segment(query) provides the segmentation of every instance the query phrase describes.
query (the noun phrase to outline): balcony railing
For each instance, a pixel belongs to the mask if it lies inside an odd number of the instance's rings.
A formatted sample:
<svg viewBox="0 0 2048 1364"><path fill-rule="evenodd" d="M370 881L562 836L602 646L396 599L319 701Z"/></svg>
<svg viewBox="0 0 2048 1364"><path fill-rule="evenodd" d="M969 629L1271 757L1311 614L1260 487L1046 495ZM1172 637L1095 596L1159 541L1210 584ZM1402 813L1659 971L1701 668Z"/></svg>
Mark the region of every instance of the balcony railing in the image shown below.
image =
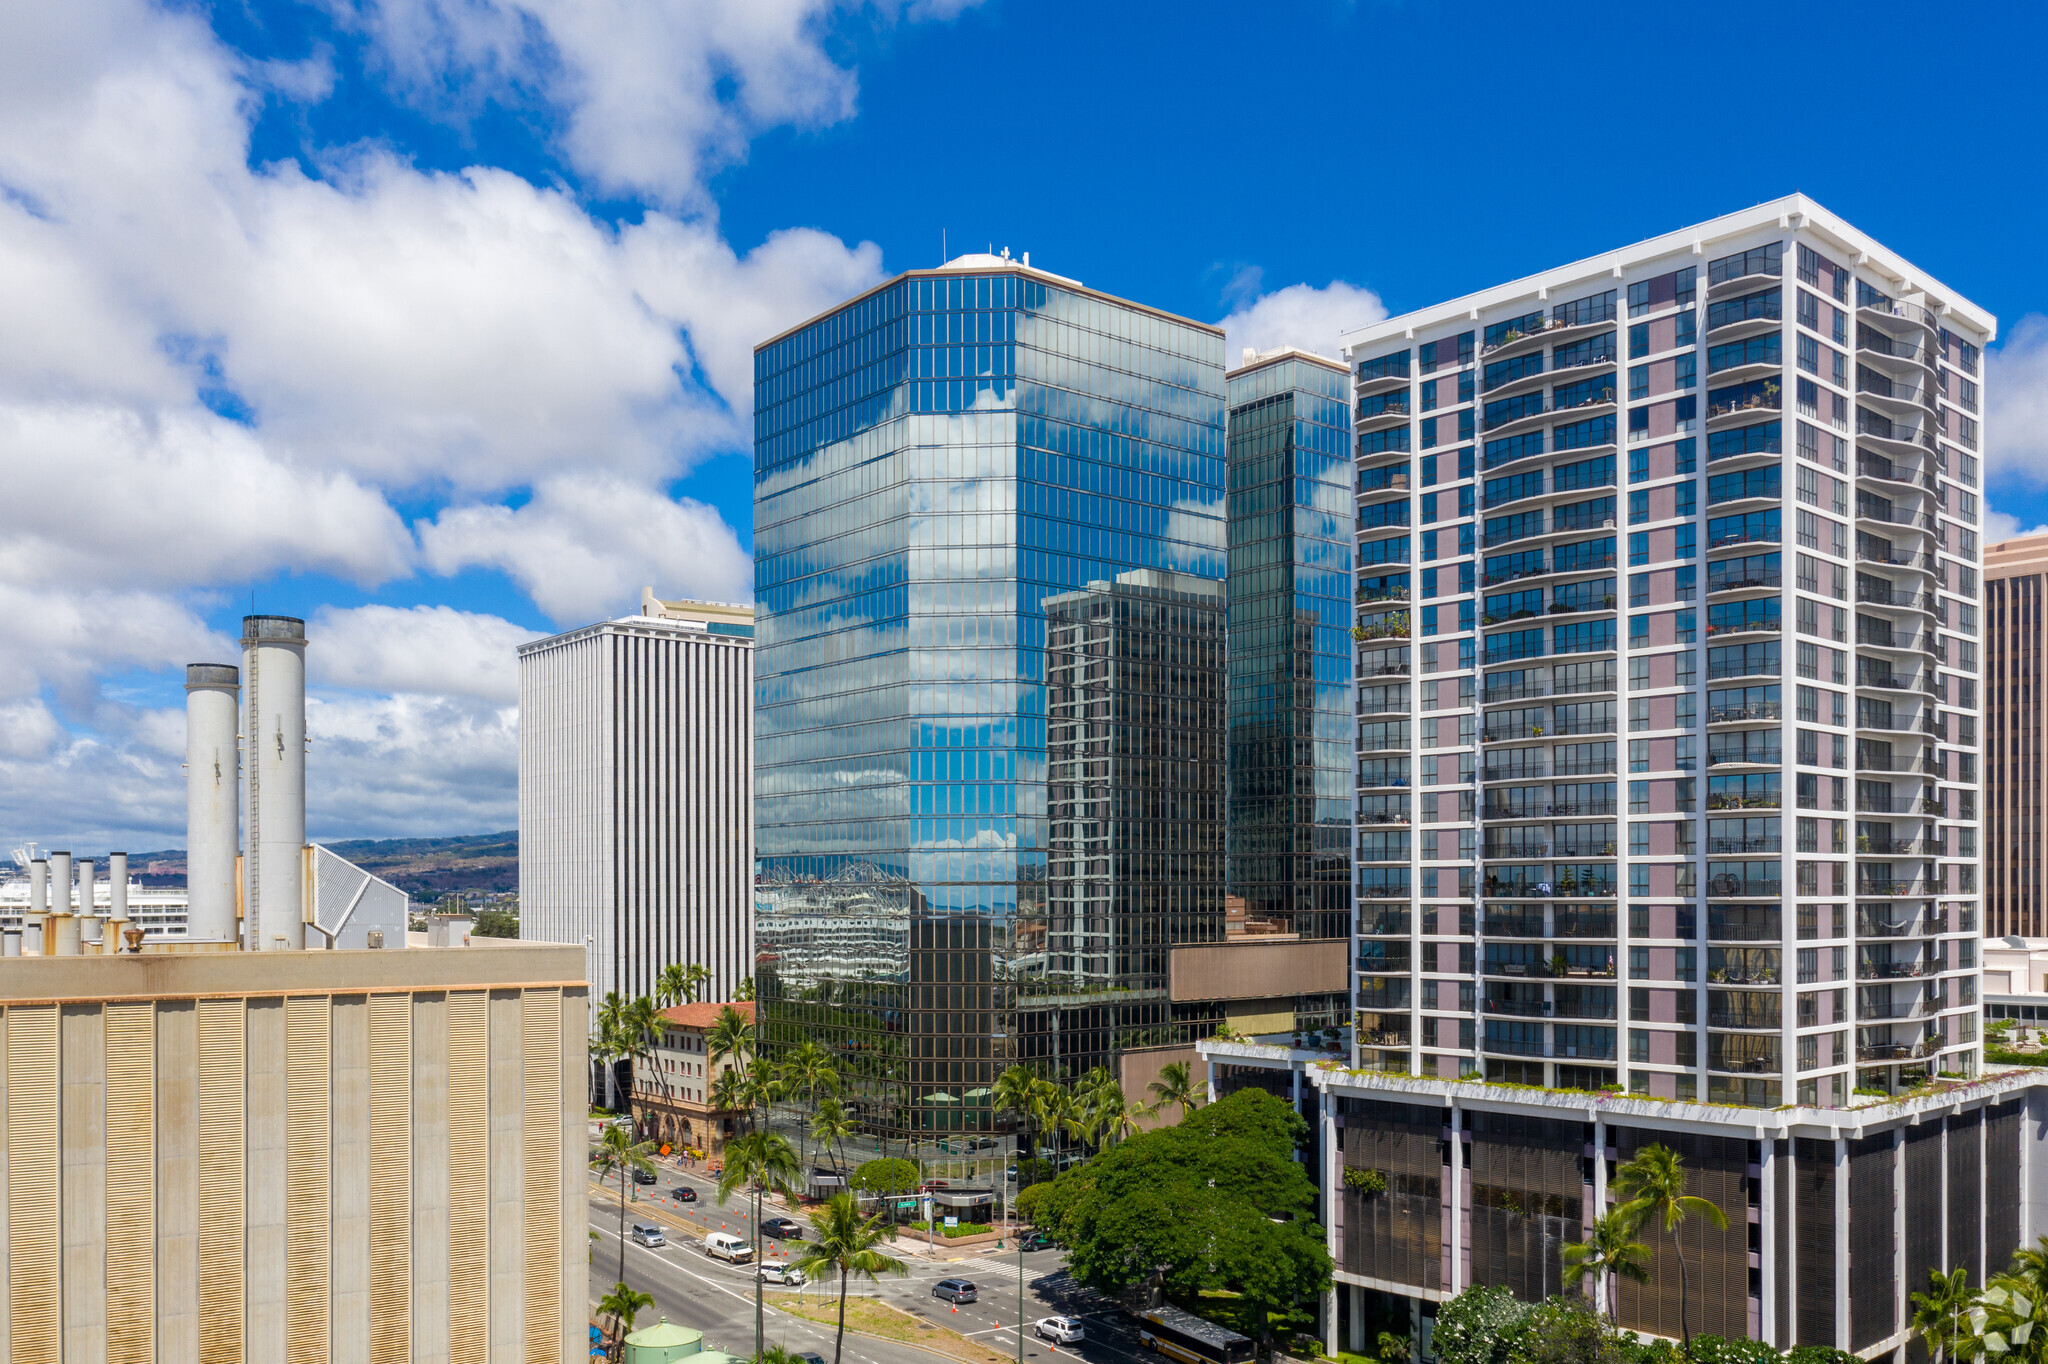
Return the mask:
<svg viewBox="0 0 2048 1364"><path fill-rule="evenodd" d="M1866 311L1907 320L1938 331L1940 325L1938 317L1933 311L1921 305L1886 298L1880 295L1874 295L1859 301L1859 308Z"/></svg>
<svg viewBox="0 0 2048 1364"><path fill-rule="evenodd" d="M1714 706L1709 708L1708 723L1733 723L1749 721L1774 721L1782 718L1782 702L1771 701L1735 706Z"/></svg>
<svg viewBox="0 0 2048 1364"><path fill-rule="evenodd" d="M1723 898L1746 897L1776 897L1781 893L1782 883L1781 878L1744 878L1723 874L1708 878L1707 893L1711 896Z"/></svg>
<svg viewBox="0 0 2048 1364"><path fill-rule="evenodd" d="M1749 853L1777 853L1782 851L1782 836L1771 835L1754 838L1736 839L1709 838L1708 851L1710 855L1729 855Z"/></svg>

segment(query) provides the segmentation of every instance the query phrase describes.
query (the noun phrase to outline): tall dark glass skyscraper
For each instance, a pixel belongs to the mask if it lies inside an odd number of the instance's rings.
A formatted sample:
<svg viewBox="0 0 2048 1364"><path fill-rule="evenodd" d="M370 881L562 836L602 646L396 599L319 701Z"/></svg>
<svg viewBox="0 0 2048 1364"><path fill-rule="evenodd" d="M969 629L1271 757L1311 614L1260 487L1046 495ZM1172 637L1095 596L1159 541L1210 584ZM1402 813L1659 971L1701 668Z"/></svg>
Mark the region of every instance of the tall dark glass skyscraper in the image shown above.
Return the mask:
<svg viewBox="0 0 2048 1364"><path fill-rule="evenodd" d="M1142 570L1220 582L1224 575L1224 387L1221 331L1111 297L1004 257L972 256L896 278L756 349L757 826L757 972L769 1048L812 1036L835 1052L868 1131L894 1135L992 1129L992 1079L1012 1060L1051 1060L1054 1031L1115 1031L1141 1003L1083 986L1081 969L1050 950L1048 919L1047 601Z"/></svg>
<svg viewBox="0 0 2048 1364"><path fill-rule="evenodd" d="M1246 936L1288 935L1311 940L1342 940L1350 935L1352 511L1348 369L1338 362L1290 349L1250 359L1228 376L1229 697L1228 892L1241 905Z"/></svg>

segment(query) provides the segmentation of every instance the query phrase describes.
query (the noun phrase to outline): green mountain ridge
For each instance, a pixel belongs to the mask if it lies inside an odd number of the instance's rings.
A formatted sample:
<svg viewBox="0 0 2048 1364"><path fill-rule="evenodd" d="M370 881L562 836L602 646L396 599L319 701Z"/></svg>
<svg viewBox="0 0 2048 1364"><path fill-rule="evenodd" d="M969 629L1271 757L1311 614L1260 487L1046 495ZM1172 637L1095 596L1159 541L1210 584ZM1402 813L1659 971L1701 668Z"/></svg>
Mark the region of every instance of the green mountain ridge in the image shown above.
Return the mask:
<svg viewBox="0 0 2048 1364"><path fill-rule="evenodd" d="M402 889L418 901L430 903L449 893L488 894L516 893L518 886L518 834L514 831L442 838L365 839L323 842L333 852ZM131 873L150 886L182 886L186 871L183 848L129 854Z"/></svg>

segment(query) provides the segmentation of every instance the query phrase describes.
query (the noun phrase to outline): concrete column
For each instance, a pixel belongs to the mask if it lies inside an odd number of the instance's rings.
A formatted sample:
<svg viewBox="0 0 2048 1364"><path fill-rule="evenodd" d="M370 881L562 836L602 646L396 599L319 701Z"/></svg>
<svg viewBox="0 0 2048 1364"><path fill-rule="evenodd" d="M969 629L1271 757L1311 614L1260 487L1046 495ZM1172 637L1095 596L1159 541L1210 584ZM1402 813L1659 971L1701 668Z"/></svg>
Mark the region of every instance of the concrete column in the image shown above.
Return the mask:
<svg viewBox="0 0 2048 1364"><path fill-rule="evenodd" d="M1836 1347L1847 1350L1850 1337L1850 1298L1848 1233L1850 1210L1850 1171L1846 1138L1837 1137L1833 1144L1833 1158L1835 1162L1835 1260L1834 1264L1836 1319Z"/></svg>
<svg viewBox="0 0 2048 1364"><path fill-rule="evenodd" d="M1892 1270L1894 1293L1895 1322L1903 1328L1910 1323L1912 1311L1908 1294L1912 1289L1906 1282L1906 1153L1904 1148L1905 1127L1893 1131L1894 1264Z"/></svg>
<svg viewBox="0 0 2048 1364"><path fill-rule="evenodd" d="M1317 1178L1325 1205L1324 1222L1327 1249L1334 1264L1342 1265L1339 1221L1342 1193L1342 1158L1340 1133L1335 1120L1335 1100L1328 1089L1320 1090L1319 1123L1323 1158ZM1335 1282L1323 1296L1323 1340L1334 1346L1338 1327L1338 1288Z"/></svg>
<svg viewBox="0 0 2048 1364"><path fill-rule="evenodd" d="M1761 1320L1760 1339L1783 1350L1789 1343L1777 1340L1775 1308L1777 1288L1776 1279L1775 1239L1784 1230L1777 1225L1776 1180L1782 1176L1775 1159L1775 1142L1767 1137L1760 1142L1760 1162L1761 1176L1759 1181L1761 1290L1760 1301Z"/></svg>
<svg viewBox="0 0 2048 1364"><path fill-rule="evenodd" d="M1446 1293L1453 1296L1462 1289L1463 1234L1461 1201L1463 1164L1462 1159L1462 1107L1454 1103L1451 1110L1450 1171L1450 1185L1444 1199L1449 1213L1449 1264L1445 1285Z"/></svg>

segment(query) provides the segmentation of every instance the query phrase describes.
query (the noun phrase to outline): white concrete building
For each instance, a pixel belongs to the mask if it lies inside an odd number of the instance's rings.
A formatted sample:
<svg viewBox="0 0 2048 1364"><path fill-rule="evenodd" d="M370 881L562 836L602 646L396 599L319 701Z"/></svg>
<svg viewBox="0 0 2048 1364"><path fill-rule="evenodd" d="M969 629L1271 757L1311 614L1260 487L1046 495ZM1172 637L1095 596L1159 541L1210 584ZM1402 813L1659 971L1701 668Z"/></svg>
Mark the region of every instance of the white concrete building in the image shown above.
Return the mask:
<svg viewBox="0 0 2048 1364"><path fill-rule="evenodd" d="M656 599L649 589L639 614L533 642L520 648L520 879L522 936L531 940L586 944L592 996L651 994L664 965L700 962L712 972L704 997L727 1000L753 972L753 608Z"/></svg>

